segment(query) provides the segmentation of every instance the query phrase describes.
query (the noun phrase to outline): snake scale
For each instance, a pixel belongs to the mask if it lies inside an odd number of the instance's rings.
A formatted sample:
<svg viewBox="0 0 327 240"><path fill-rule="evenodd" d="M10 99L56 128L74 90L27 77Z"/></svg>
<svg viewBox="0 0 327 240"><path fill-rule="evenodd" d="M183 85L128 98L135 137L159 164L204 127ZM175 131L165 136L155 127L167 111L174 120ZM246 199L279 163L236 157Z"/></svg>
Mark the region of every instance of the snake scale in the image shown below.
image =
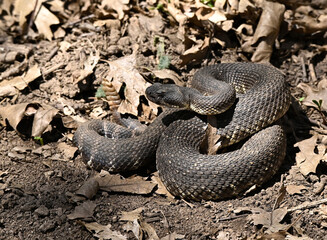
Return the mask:
<svg viewBox="0 0 327 240"><path fill-rule="evenodd" d="M146 90L146 95L149 100L170 107L157 117L155 121L149 125L143 133L136 135L130 130L107 121L95 120L85 123L78 128L74 136L74 141L82 153L87 164L96 170L105 169L111 172L121 172L134 170L151 163L156 159L156 164L160 178L170 193L185 199L197 200L216 200L233 197L238 195L254 185L261 185L275 174L280 166L285 156L286 148L286 138L280 125L272 125L287 112L290 102L290 94L282 74L273 67L261 64L247 63L223 63L202 68L195 74L188 87L180 87L170 84L154 84ZM207 122L207 114L216 116L216 129L218 138L218 146L222 148L237 143L241 147L213 155L208 155L199 151L206 134Z"/></svg>

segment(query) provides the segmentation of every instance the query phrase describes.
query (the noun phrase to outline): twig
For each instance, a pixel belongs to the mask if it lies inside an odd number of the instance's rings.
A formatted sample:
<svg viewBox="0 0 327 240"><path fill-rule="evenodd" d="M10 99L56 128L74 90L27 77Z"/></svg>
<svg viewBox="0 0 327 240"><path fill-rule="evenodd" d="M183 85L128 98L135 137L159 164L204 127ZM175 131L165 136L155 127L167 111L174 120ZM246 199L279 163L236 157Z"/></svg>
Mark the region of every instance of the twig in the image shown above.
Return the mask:
<svg viewBox="0 0 327 240"><path fill-rule="evenodd" d="M317 79L314 67L312 63L311 64L310 62L309 67L310 76L313 81L313 82L317 82Z"/></svg>
<svg viewBox="0 0 327 240"><path fill-rule="evenodd" d="M55 56L59 49L58 45L57 47L56 47L51 51L49 56L47 57L46 61L48 62L49 61Z"/></svg>
<svg viewBox="0 0 327 240"><path fill-rule="evenodd" d="M327 180L327 178L322 178L316 189L313 190L313 192L317 195L318 195L324 190Z"/></svg>
<svg viewBox="0 0 327 240"><path fill-rule="evenodd" d="M195 205L192 204L183 199L182 200L183 202L187 204L190 208L195 208Z"/></svg>
<svg viewBox="0 0 327 240"><path fill-rule="evenodd" d="M45 76L64 66L66 64L64 63L60 63L58 64L53 66L48 69L42 69L42 73L44 77Z"/></svg>
<svg viewBox="0 0 327 240"><path fill-rule="evenodd" d="M85 20L90 19L95 17L95 14L90 14L92 15L89 15L75 21L71 22L67 24L67 27L71 27Z"/></svg>
<svg viewBox="0 0 327 240"><path fill-rule="evenodd" d="M301 61L302 70L303 74L303 78L306 80L303 82L307 82L307 76L305 63L303 55L300 59Z"/></svg>
<svg viewBox="0 0 327 240"><path fill-rule="evenodd" d="M236 219L244 217L250 215L250 213L246 213L246 214L239 215L228 217L218 219L218 222L223 221L227 221Z"/></svg>
<svg viewBox="0 0 327 240"><path fill-rule="evenodd" d="M18 65L12 68L11 68L4 72L0 74L0 80L7 78L11 76L21 74L19 73L24 72L27 67L27 61L24 61L22 62Z"/></svg>
<svg viewBox="0 0 327 240"><path fill-rule="evenodd" d="M308 202L295 207L291 208L287 210L287 213L290 213L298 210L302 210L310 208L323 204L327 203L327 198L319 200L312 202Z"/></svg>

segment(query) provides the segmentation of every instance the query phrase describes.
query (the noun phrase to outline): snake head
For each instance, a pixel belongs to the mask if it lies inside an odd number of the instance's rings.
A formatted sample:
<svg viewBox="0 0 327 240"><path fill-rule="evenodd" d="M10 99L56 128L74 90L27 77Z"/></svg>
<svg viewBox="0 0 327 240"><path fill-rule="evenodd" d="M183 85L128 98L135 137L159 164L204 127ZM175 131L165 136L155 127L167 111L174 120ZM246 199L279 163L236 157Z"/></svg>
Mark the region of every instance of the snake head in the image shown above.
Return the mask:
<svg viewBox="0 0 327 240"><path fill-rule="evenodd" d="M176 85L174 84L166 84L154 83L154 84L146 89L146 96L150 101L160 105L172 108L189 108L189 95L185 93L184 88Z"/></svg>

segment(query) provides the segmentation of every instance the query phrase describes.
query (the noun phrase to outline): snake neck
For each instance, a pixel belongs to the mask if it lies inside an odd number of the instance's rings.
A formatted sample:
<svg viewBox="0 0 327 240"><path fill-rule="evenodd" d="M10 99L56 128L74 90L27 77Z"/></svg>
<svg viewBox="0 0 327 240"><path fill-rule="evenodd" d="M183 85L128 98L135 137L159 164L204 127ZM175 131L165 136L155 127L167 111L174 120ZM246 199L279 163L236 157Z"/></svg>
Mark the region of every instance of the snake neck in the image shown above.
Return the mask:
<svg viewBox="0 0 327 240"><path fill-rule="evenodd" d="M198 91L190 91L189 96L189 108L194 111L202 115L214 115L222 113L228 110L234 103L236 99L236 92L234 88L229 84L224 82L220 82L219 88L215 92L211 92L209 96Z"/></svg>

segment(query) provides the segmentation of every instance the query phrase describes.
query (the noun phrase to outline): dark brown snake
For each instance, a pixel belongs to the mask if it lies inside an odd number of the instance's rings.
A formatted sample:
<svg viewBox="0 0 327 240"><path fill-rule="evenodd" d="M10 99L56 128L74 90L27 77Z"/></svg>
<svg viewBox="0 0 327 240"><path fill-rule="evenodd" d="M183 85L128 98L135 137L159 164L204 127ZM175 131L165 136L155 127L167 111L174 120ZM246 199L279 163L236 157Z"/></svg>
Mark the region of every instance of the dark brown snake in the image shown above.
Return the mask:
<svg viewBox="0 0 327 240"><path fill-rule="evenodd" d="M271 125L286 113L290 104L290 94L282 75L276 68L265 65L249 63L229 63L204 67L197 72L190 84L192 88L184 88L173 85L154 84L145 91L148 99L157 103L172 107L178 107L183 109L169 109L165 111L140 135L134 136L133 131L106 121L96 120L88 122L79 127L74 136L74 141L82 153L87 164L97 170L104 169L114 172L124 172L138 169L156 160L160 178L171 194L187 199L198 200L216 200L236 196L254 185L259 186L272 177L277 171L285 157L286 147L286 139L282 128L278 125ZM220 138L218 143L221 148L239 142L240 148L215 155L207 155L200 152L200 146L206 134L207 118L204 114L215 114L221 112L217 116L217 133ZM187 109L191 109L201 113L196 113Z"/></svg>

